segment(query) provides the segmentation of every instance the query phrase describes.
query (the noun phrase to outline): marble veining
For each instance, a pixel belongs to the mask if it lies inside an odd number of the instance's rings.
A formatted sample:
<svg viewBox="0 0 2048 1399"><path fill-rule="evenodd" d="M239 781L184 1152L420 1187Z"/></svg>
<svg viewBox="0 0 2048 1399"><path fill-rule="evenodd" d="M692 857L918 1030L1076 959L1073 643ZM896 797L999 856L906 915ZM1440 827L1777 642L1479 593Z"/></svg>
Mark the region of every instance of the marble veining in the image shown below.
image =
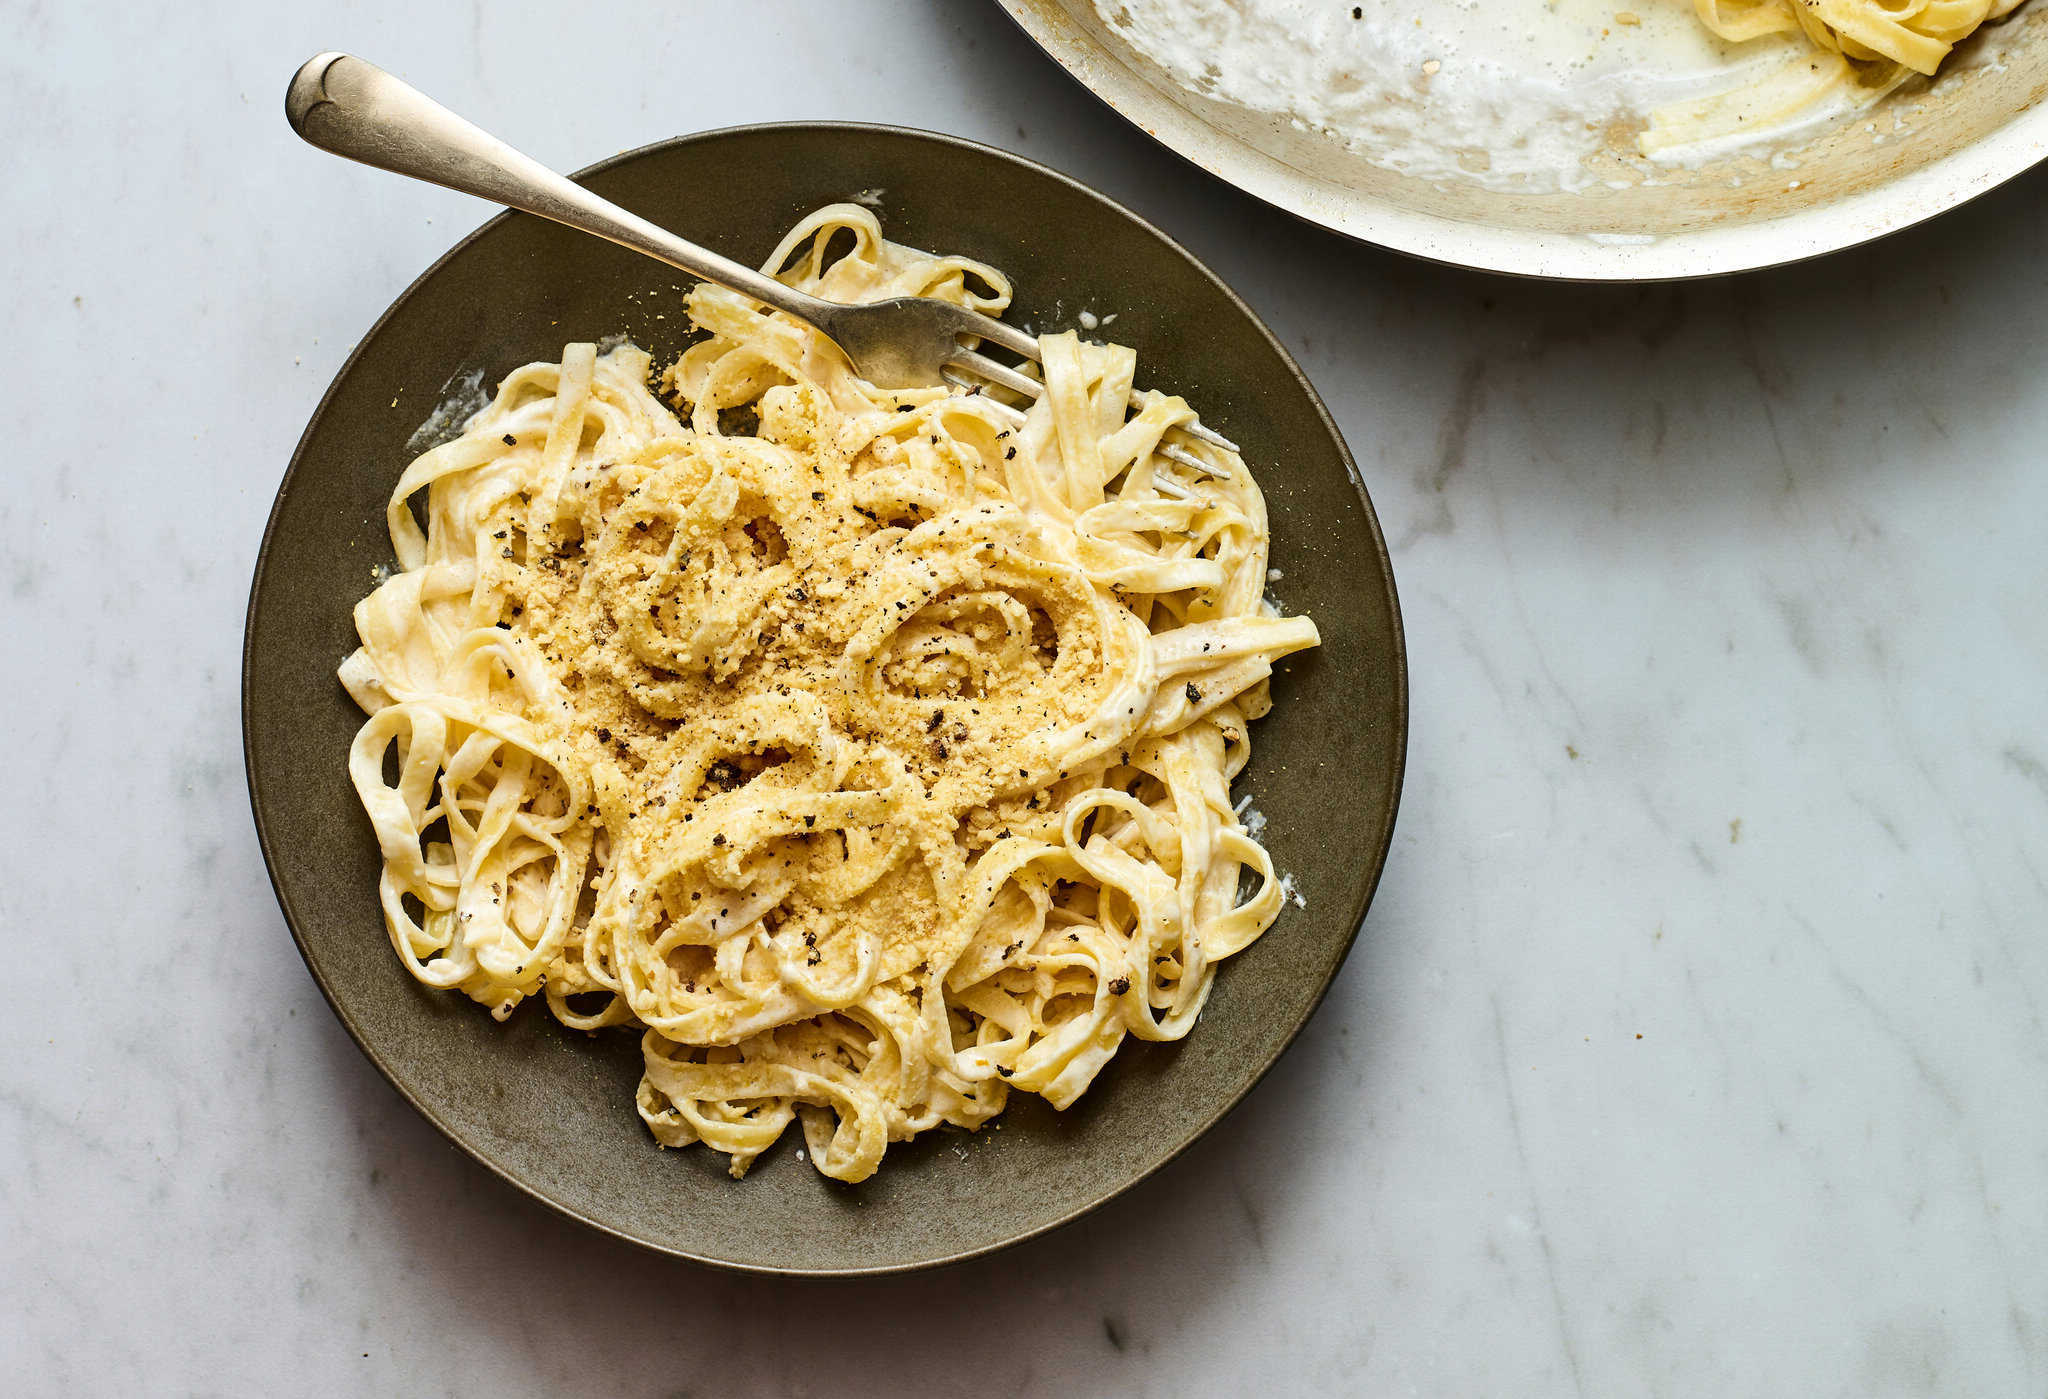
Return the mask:
<svg viewBox="0 0 2048 1399"><path fill-rule="evenodd" d="M1601 289L1525 285L1412 264L1295 224L1179 164L1082 94L986 3L627 4L586 25L544 6L185 7L16 4L0 93L10 132L6 361L17 407L0 592L14 669L0 711L17 745L0 912L24 977L0 1030L0 1355L10 1392L351 1394L872 1395L961 1393L969 1377L928 1360L932 1336L960 1337L996 1391L1021 1395L2039 1395L2048 1391L2048 607L2048 232L2037 174L1924 229L1804 268L1708 285ZM1395 547L1411 648L1415 710L1407 792L1387 878L1353 957L1296 1049L1210 1140L1119 1203L1045 1241L943 1274L838 1285L724 1277L644 1255L556 1219L455 1153L380 1081L331 1017L291 946L260 867L242 784L237 714L240 626L253 554L280 470L326 381L384 305L485 211L466 200L312 154L287 132L278 97L300 59L334 46L368 54L565 167L677 131L821 115L938 127L1038 156L1132 204L1212 262L1300 357L1351 441ZM781 78L717 59L744 46L774 55Z"/></svg>

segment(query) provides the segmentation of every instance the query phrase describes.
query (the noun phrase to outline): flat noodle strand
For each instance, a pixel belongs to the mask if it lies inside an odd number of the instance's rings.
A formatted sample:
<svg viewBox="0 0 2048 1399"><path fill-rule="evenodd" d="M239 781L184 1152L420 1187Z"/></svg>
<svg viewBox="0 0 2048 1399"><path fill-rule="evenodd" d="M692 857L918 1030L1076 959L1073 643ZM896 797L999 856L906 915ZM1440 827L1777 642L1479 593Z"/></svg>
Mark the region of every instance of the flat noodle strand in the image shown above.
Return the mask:
<svg viewBox="0 0 2048 1399"><path fill-rule="evenodd" d="M1845 96L1851 108L1869 106L1917 75L1932 77L1956 45L1983 26L2008 16L2023 0L1693 0L1700 21L1720 38L1736 44L1781 35L1802 35L1809 51L1759 79L1734 90L1672 104L1655 112L1638 142L1643 153L1653 155L1737 135L1771 131L1812 112L1832 96Z"/></svg>

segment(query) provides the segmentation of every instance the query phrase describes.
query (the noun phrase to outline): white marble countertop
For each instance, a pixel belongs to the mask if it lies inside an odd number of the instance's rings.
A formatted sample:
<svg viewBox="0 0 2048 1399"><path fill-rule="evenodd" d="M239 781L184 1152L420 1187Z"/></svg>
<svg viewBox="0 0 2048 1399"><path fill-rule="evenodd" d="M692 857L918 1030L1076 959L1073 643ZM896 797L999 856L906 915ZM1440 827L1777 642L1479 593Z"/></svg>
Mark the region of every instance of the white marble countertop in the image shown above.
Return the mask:
<svg viewBox="0 0 2048 1399"><path fill-rule="evenodd" d="M0 1025L0 1370L13 1393L860 1395L982 1392L1025 1394L2042 1395L2048 1378L2048 642L2048 175L2024 179L1931 227L1802 270L1701 286L1613 290L1521 285L1427 268L1299 226L1175 162L1073 87L986 2L488 5L221 8L16 5L0 93L9 131L8 434L5 727L17 744L0 911L24 976ZM327 1011L287 936L257 854L241 774L236 693L244 595L268 502L305 418L354 340L415 273L486 214L478 204L310 153L285 128L280 92L301 58L337 46L377 58L562 167L692 128L811 115L909 123L993 141L1068 170L1163 224L1236 286L1303 360L1357 451L1395 551L1411 646L1414 715L1406 797L1388 874L1355 953L1305 1037L1238 1113L1170 1170L1074 1229L952 1272L843 1285L737 1279L636 1252L531 1205L447 1145L385 1085ZM774 68L724 61L742 41Z"/></svg>

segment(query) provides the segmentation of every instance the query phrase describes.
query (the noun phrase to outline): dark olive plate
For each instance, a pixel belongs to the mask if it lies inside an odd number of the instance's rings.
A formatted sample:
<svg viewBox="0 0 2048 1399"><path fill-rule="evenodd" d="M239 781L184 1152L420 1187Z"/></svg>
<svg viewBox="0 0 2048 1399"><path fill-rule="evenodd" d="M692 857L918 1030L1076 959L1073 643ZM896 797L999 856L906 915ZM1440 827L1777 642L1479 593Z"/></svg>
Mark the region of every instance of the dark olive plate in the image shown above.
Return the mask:
<svg viewBox="0 0 2048 1399"><path fill-rule="evenodd" d="M246 761L258 834L282 908L311 971L347 1029L396 1088L463 1150L539 1201L614 1235L697 1261L768 1272L858 1275L916 1268L984 1253L1074 1220L1154 1172L1216 1123L1266 1072L1321 1000L1364 917L1388 851L1404 767L1407 709L1403 638L1386 545L1349 453L1309 383L1255 315L1190 254L1126 209L1053 171L986 146L904 129L820 123L730 129L665 142L592 166L578 178L601 194L715 250L757 262L806 211L865 190L881 190L884 229L893 240L988 261L1015 279L1014 321L1044 330L1068 325L1083 309L1117 314L1113 337L1138 349L1142 383L1185 395L1211 424L1240 443L1268 497L1280 599L1318 621L1323 647L1284 662L1242 780L1270 821L1264 839L1305 900L1224 969L1195 1032L1175 1046L1128 1042L1080 1103L1063 1115L1026 1096L979 1135L942 1130L891 1148L878 1175L855 1188L828 1181L796 1157L795 1131L738 1183L708 1149L659 1150L632 1109L640 1055L633 1035L568 1033L532 1004L501 1026L467 999L418 987L389 949L377 902L378 848L345 774L346 751L362 719L333 674L354 641L350 611L390 557L383 512L414 432L456 372L482 369L487 387L524 362L558 357L564 341L627 333L663 361L685 331L676 273L592 238L522 214L496 217L426 272L367 334L322 400L283 479L258 560L247 621L243 691Z"/></svg>

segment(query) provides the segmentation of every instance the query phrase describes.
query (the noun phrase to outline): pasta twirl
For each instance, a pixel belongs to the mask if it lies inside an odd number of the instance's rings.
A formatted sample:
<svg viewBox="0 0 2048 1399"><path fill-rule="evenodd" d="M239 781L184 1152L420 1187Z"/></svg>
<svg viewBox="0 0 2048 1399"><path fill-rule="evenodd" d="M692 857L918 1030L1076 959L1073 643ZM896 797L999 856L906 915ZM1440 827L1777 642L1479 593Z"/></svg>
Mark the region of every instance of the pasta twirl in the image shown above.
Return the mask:
<svg viewBox="0 0 2048 1399"><path fill-rule="evenodd" d="M943 1124L979 1127L1020 1090L1069 1106L1128 1037L1175 1040L1194 1026L1219 963L1259 937L1283 902L1273 865L1233 812L1230 795L1278 658L1319 642L1314 625L1262 602L1268 561L1265 504L1242 460L1198 443L1208 474L1159 456L1162 436L1195 416L1179 398L1133 395L1134 352L1054 334L1041 340L1045 394L1029 407L952 389L875 390L809 327L709 285L688 297L705 336L662 376L681 415L652 390L646 353L580 343L510 374L460 436L407 467L388 509L398 568L355 611L360 644L340 673L366 714L349 768L384 855L379 888L390 940L411 975L506 1014L533 998L574 1028L638 1027L645 1061L636 1107L658 1141L725 1152L737 1177L796 1121L819 1171L852 1182L874 1173L888 1145ZM840 301L928 294L1000 314L1010 287L994 268L888 244L867 209L836 204L799 223L767 263L791 284Z"/></svg>

